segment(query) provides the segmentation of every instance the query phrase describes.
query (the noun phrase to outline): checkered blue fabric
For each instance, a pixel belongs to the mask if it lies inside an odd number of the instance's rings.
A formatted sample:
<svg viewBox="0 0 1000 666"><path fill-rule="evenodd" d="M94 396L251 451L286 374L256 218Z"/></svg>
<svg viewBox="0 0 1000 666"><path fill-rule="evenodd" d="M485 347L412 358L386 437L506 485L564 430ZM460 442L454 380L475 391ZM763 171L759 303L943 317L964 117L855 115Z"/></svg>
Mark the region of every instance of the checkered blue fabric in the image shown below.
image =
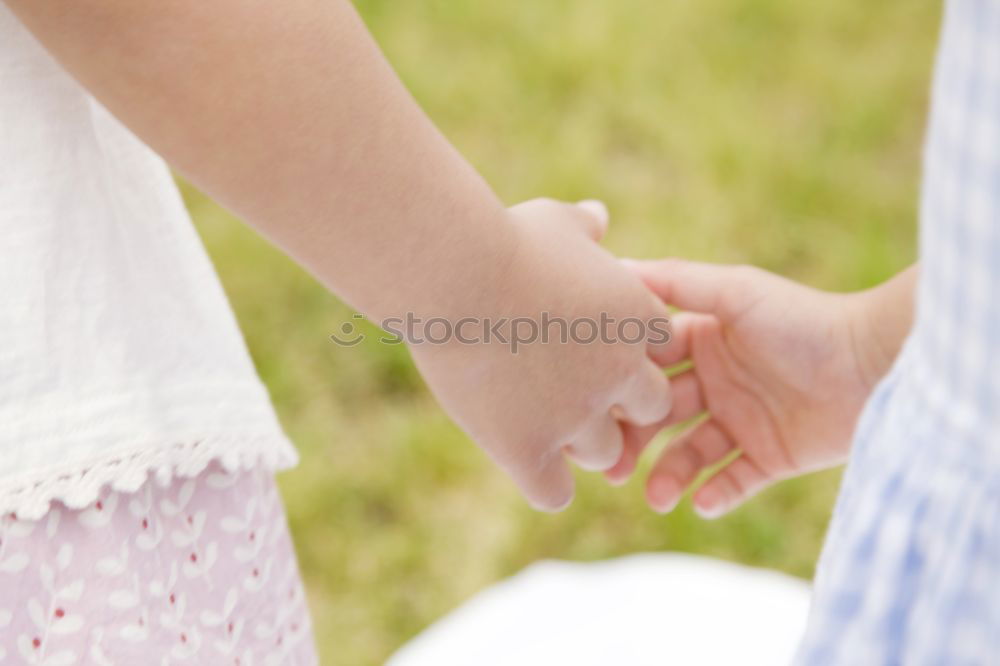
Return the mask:
<svg viewBox="0 0 1000 666"><path fill-rule="evenodd" d="M921 208L921 272L916 325L893 370L876 391L864 412L816 577L814 599L806 634L795 663L805 665L961 665L1000 664L1000 0L948 0L936 67L930 126L926 141Z"/></svg>

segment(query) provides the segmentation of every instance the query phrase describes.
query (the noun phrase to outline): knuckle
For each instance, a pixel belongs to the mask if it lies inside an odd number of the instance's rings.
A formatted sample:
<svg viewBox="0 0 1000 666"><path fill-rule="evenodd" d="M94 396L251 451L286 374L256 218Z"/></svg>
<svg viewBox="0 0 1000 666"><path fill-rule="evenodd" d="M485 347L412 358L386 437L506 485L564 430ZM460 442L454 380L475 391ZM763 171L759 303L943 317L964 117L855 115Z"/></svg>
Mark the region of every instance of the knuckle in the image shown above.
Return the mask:
<svg viewBox="0 0 1000 666"><path fill-rule="evenodd" d="M679 472L679 476L683 481L688 482L695 477L702 467L701 461L699 456L690 446L683 446L677 449L676 464L676 468Z"/></svg>
<svg viewBox="0 0 1000 666"><path fill-rule="evenodd" d="M764 273L763 269L751 264L745 263L741 263L731 267L731 271L734 278L741 281L750 281L758 278Z"/></svg>
<svg viewBox="0 0 1000 666"><path fill-rule="evenodd" d="M612 467L617 463L621 456L621 445L616 446L611 442L606 445L583 451L572 447L572 457L577 464L582 468L588 471L604 471Z"/></svg>
<svg viewBox="0 0 1000 666"><path fill-rule="evenodd" d="M687 262L681 258L673 257L666 257L655 260L652 265L659 271L668 272L672 272L677 270L684 266Z"/></svg>
<svg viewBox="0 0 1000 666"><path fill-rule="evenodd" d="M728 501L731 501L745 494L746 489L744 487L741 481L731 471L721 475L725 485L725 495Z"/></svg>
<svg viewBox="0 0 1000 666"><path fill-rule="evenodd" d="M732 287L725 290L720 293L717 298L718 307L717 310L720 314L731 316L735 313L743 311L746 307L748 303L748 292L746 285L752 278L741 272L739 273L734 273L735 279ZM748 273L758 269L751 268L748 268Z"/></svg>
<svg viewBox="0 0 1000 666"><path fill-rule="evenodd" d="M540 197L524 201L515 205L510 209L517 211L523 215L530 217L541 217L547 219L551 218L559 203L551 198Z"/></svg>
<svg viewBox="0 0 1000 666"><path fill-rule="evenodd" d="M565 204L549 197L541 197L535 199L530 202L537 210L540 214L549 215L556 215L564 210Z"/></svg>

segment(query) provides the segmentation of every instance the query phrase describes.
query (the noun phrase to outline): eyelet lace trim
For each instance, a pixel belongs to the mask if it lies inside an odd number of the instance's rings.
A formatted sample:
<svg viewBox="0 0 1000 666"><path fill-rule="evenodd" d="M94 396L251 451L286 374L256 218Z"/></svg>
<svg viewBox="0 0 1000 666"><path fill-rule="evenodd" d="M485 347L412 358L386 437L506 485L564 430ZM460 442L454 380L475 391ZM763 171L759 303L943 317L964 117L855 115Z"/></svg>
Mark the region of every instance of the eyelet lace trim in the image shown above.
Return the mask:
<svg viewBox="0 0 1000 666"><path fill-rule="evenodd" d="M70 509L81 509L93 503L103 487L108 486L119 492L132 492L140 488L151 473L160 485L167 485L175 478L191 478L203 471L210 462L217 460L229 472L260 467L272 470L289 468L297 464L297 454L287 441L277 436L253 437L227 435L169 444L165 446L144 448L131 454L74 466L71 470L48 471L30 479L19 478L14 484L0 484L0 514L14 513L18 519L37 520L45 515L53 501L60 501Z"/></svg>

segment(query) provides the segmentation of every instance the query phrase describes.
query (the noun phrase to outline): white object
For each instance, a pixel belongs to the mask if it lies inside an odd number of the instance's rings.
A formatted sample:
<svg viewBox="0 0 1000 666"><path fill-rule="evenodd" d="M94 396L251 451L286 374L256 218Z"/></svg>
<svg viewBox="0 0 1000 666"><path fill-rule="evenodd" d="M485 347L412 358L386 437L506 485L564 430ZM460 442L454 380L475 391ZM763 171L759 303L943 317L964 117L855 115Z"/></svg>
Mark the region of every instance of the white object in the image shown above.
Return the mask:
<svg viewBox="0 0 1000 666"><path fill-rule="evenodd" d="M224 294L164 162L115 119L54 61L4 4L0 3L0 512L16 512L19 518L38 518L56 498L74 509L91 503L103 484L124 492L136 489L153 470L163 482L175 474L192 477L216 457L229 469L261 464L276 468L293 465L296 458L275 417L265 389L257 377Z"/></svg>
<svg viewBox="0 0 1000 666"><path fill-rule="evenodd" d="M636 555L592 564L542 560L509 579L489 587L413 639L388 661L389 666L549 666L560 664L579 666L693 666L779 666L790 662L805 625L809 600L808 583L780 573L695 556L669 553Z"/></svg>

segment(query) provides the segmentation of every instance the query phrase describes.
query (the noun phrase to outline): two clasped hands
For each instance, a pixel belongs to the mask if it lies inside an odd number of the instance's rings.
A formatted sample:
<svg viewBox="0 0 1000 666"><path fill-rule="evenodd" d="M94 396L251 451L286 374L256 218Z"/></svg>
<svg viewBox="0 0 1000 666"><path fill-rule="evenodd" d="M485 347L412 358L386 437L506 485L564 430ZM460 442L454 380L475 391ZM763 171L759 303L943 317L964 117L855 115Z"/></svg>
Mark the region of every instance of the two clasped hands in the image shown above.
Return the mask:
<svg viewBox="0 0 1000 666"><path fill-rule="evenodd" d="M848 294L821 292L753 267L716 265L673 259L638 261L617 259L597 245L609 221L605 208L594 201L574 205L539 199L509 208L507 221L518 240L497 287L472 286L472 293L495 295L496 301L480 305L491 311L520 317L555 310L564 318L652 319L667 316L673 306L671 339L665 343L600 342L523 345L516 355L502 344L413 346L414 356L433 391L449 413L515 481L535 508L559 511L574 497L570 461L585 469L603 472L611 483L622 483L631 475L644 448L663 427L692 422L674 438L655 463L646 483L647 502L657 511L670 512L701 471L730 457L693 495L694 507L705 518L721 516L775 481L842 463L849 450L853 427L870 392L890 366L909 328L915 267L874 289ZM687 369L668 380L664 370L687 361Z"/></svg>

